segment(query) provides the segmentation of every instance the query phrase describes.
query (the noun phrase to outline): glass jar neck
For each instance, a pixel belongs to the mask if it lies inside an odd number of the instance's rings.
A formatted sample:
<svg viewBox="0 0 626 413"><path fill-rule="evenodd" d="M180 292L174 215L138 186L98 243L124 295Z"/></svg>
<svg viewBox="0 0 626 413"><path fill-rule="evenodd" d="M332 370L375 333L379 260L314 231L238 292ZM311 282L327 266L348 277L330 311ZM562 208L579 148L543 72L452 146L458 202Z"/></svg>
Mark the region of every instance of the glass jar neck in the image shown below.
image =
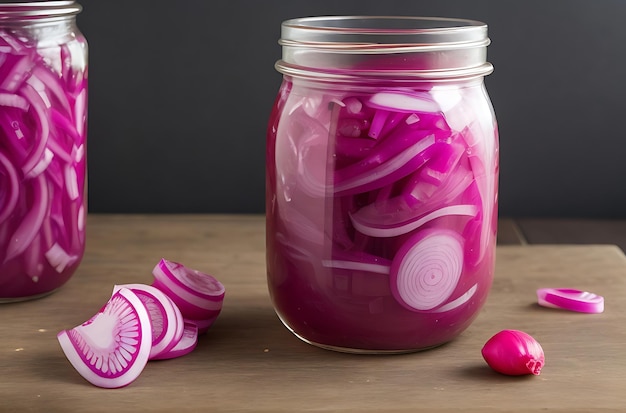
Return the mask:
<svg viewBox="0 0 626 413"><path fill-rule="evenodd" d="M276 65L277 70L287 75L301 77L323 77L345 81L355 77L398 79L444 79L480 77L490 74L494 67L486 61L486 50L490 41L487 35L487 25L473 20L413 17L359 16L332 16L288 20L283 22L281 34L282 58Z"/></svg>
<svg viewBox="0 0 626 413"><path fill-rule="evenodd" d="M61 17L74 16L82 11L82 7L73 0L64 0L60 1L50 1L14 2L0 2L0 24L7 22L18 21L23 22L31 20L41 20L57 18Z"/></svg>
<svg viewBox="0 0 626 413"><path fill-rule="evenodd" d="M36 26L46 25L51 26L58 24L71 23L75 21L75 16L82 11L82 7L73 0L67 1L50 1L28 2L0 3L0 28L8 28Z"/></svg>
<svg viewBox="0 0 626 413"><path fill-rule="evenodd" d="M82 7L74 1L40 1L28 2L0 3L0 36L2 30L7 30L22 36L30 41L35 42L39 48L64 42L65 37L72 36L78 31L76 25L76 15L82 11Z"/></svg>

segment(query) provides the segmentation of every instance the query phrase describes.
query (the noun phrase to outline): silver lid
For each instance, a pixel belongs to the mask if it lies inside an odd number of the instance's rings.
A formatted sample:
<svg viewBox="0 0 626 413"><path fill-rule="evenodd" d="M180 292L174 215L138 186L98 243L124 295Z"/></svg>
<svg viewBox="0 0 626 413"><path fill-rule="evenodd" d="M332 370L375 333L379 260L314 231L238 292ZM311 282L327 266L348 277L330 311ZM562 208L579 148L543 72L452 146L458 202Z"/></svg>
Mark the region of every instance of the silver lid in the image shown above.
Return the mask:
<svg viewBox="0 0 626 413"><path fill-rule="evenodd" d="M353 74L372 76L422 78L430 79L484 76L494 69L486 60L486 48L490 44L485 23L473 20L448 18L396 16L323 16L299 18L284 21L281 27L281 38L279 42L283 50L282 59L275 65L280 72L296 76L315 76L315 72L324 72L326 77L337 78L349 77Z"/></svg>
<svg viewBox="0 0 626 413"><path fill-rule="evenodd" d="M18 19L39 18L56 17L79 14L82 10L82 6L72 0L63 0L59 1L41 1L19 2L4 2L0 3L0 20L5 19Z"/></svg>

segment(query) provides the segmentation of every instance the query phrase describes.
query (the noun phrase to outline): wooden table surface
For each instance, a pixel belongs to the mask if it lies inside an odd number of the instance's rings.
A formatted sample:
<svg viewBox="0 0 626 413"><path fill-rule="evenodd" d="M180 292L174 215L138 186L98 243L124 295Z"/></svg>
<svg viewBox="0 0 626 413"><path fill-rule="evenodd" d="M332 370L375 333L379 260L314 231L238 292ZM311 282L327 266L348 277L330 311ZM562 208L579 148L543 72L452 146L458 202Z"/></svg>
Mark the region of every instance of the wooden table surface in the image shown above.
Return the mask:
<svg viewBox="0 0 626 413"><path fill-rule="evenodd" d="M310 411L323 412L487 412L548 411L553 412L626 411L626 258L618 247L609 245L512 245L503 238L498 248L496 275L492 292L478 319L458 339L438 348L413 354L380 356L351 355L322 350L301 342L284 328L271 308L265 280L264 225L263 216L203 215L89 215L88 220L88 244L84 261L74 277L59 291L43 299L0 306L0 411L15 412L125 412L148 411L187 412L233 412L237 411L282 412ZM149 362L140 377L128 387L112 390L96 388L80 377L65 358L55 337L58 331L84 322L107 300L115 283L151 283L151 271L161 256L213 274L225 284L227 291L223 312L193 353L178 359ZM547 361L541 376L507 377L489 370L479 353L486 339L503 329L521 329L533 335L544 347ZM586 289L606 296L606 309L603 314L589 315L543 308L536 305L535 289L547 286Z"/></svg>

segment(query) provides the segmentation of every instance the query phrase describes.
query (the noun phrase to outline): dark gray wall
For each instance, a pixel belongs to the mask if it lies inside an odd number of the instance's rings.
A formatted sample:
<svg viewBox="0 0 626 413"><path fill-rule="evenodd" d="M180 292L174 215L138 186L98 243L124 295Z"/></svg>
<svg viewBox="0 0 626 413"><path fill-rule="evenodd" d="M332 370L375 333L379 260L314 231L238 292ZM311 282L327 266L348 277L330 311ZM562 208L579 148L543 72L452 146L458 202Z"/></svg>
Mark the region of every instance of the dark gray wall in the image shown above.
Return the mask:
<svg viewBox="0 0 626 413"><path fill-rule="evenodd" d="M281 21L288 18L315 15L342 14L422 15L471 18L487 22L492 42L487 53L496 71L485 80L499 120L501 147L500 208L501 216L599 216L626 217L625 177L626 65L626 2L622 0L529 0L523 1L487 0L383 1L345 0L185 1L139 0L83 0L84 11L77 20L90 45L89 174L89 209L93 212L263 212L265 127L281 77L272 66L280 56L279 38Z"/></svg>

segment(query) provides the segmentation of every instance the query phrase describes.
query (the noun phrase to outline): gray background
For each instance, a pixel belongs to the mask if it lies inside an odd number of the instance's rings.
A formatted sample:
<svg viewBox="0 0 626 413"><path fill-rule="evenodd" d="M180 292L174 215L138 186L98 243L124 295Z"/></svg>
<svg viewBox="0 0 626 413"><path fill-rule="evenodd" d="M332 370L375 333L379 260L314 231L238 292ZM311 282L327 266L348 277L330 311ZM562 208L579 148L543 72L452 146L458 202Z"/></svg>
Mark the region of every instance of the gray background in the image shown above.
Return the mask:
<svg viewBox="0 0 626 413"><path fill-rule="evenodd" d="M94 212L203 212L258 213L264 210L265 128L281 78L272 66L280 56L280 21L293 17L340 14L419 15L472 18L487 22L492 43L487 53L496 71L485 80L498 118L501 139L500 216L626 217L624 142L626 50L626 2L622 0L498 0L418 1L286 0L244 1L83 0L78 22L90 45L89 162L89 211Z"/></svg>

